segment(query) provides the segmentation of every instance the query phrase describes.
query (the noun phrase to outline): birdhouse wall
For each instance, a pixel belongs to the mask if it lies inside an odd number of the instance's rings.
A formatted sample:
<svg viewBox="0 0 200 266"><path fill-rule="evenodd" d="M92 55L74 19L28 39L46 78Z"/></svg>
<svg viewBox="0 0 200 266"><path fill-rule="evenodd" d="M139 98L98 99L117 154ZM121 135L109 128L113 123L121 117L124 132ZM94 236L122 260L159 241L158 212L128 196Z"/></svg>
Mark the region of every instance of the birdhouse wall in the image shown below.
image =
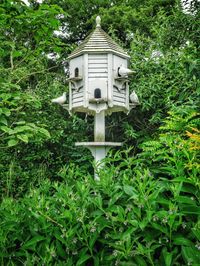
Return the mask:
<svg viewBox="0 0 200 266"><path fill-rule="evenodd" d="M83 56L78 56L78 57L71 59L69 63L70 77L71 78L75 77L75 73L76 71L74 70L78 68L78 76L81 76L82 78L83 74Z"/></svg>
<svg viewBox="0 0 200 266"><path fill-rule="evenodd" d="M114 87L113 90L113 104L118 106L122 106L125 107L126 103L126 96L127 94L126 89L120 90L120 91Z"/></svg>
<svg viewBox="0 0 200 266"><path fill-rule="evenodd" d="M86 53L81 56L76 57L71 59L69 64L70 68L70 76L69 80L70 82L70 87L69 110L73 112L86 112L90 114L94 114L99 112L102 110L106 110L106 115L115 112L123 111L126 112L129 110L129 94L128 81L127 77L119 77L118 72L118 68L122 67L127 67L128 63L128 59L112 53ZM76 73L78 67L78 75Z"/></svg>
<svg viewBox="0 0 200 266"><path fill-rule="evenodd" d="M114 78L113 83L113 98L112 98L114 107L115 106L128 107L127 105L128 91L128 84L127 79L119 76L118 74L118 70L120 67L121 66L127 67L128 63L128 60L124 58L120 57L116 55L113 55L113 67L114 75L113 73Z"/></svg>
<svg viewBox="0 0 200 266"><path fill-rule="evenodd" d="M88 95L89 100L94 98L94 93L95 89L99 88L101 91L101 97L107 99L108 81L108 55L106 54L89 54L88 57Z"/></svg>
<svg viewBox="0 0 200 266"><path fill-rule="evenodd" d="M84 88L83 71L84 67L83 66L83 56L79 56L70 60L69 66L70 74L70 102L69 100L70 104L69 105L70 109L82 106L84 102Z"/></svg>
<svg viewBox="0 0 200 266"><path fill-rule="evenodd" d="M113 62L114 76L117 77L118 77L118 68L121 66L123 66L127 68L128 66L128 60L119 56L115 55L113 55Z"/></svg>
<svg viewBox="0 0 200 266"><path fill-rule="evenodd" d="M78 90L80 91L72 90L72 106L75 107L82 106L84 101L84 96L83 87L82 89Z"/></svg>

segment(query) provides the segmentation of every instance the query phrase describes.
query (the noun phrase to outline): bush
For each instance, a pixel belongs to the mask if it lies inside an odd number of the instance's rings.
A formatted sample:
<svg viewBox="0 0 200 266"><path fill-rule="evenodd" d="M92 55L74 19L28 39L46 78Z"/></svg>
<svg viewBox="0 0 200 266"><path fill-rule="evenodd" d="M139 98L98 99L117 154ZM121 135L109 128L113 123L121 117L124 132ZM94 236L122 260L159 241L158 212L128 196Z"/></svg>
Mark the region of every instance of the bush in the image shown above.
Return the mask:
<svg viewBox="0 0 200 266"><path fill-rule="evenodd" d="M135 158L131 156L131 150L116 153L105 160L105 167L99 172L100 182L95 182L92 177L74 164L64 168L58 173L63 182L51 182L47 179L43 181L39 187L34 189L21 200L15 200L8 197L3 200L0 213L1 219L0 247L2 265L71 265L167 265L199 265L200 233L200 224L198 218L200 214L199 199L199 187L197 163L198 152L197 145L199 137L194 138L190 136L198 136L198 131L185 135L185 129L199 123L198 115L191 111L190 117L174 113L167 119L165 124L161 129L161 133L158 140L144 143L142 152ZM178 124L182 121L181 133L176 127L177 118ZM152 162L148 167L147 160Z"/></svg>

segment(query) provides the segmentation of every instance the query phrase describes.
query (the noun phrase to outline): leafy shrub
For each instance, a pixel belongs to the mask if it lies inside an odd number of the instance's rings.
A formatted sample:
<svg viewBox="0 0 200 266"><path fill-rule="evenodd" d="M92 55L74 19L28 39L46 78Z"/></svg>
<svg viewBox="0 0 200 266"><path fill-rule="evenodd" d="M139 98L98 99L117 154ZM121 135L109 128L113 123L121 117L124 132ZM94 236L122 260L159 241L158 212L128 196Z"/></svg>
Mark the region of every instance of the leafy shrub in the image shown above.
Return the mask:
<svg viewBox="0 0 200 266"><path fill-rule="evenodd" d="M63 168L59 173L62 182L51 182L47 179L43 180L39 187L34 189L22 199L18 200L6 198L2 201L0 214L1 218L0 245L2 265L14 265L22 263L29 265L129 265L191 265L195 266L199 265L200 247L200 229L199 218L200 212L198 171L197 167L198 151L190 148L191 140L185 133L185 129L199 124L198 115L190 109L190 115L180 115L180 111L174 112L162 127L159 139L146 142L142 145L143 151L136 158L131 156L131 150L118 152L106 159L104 168L99 171L100 181L96 183L91 176L73 164ZM182 127L177 127L182 120ZM146 160L153 162L148 164Z"/></svg>

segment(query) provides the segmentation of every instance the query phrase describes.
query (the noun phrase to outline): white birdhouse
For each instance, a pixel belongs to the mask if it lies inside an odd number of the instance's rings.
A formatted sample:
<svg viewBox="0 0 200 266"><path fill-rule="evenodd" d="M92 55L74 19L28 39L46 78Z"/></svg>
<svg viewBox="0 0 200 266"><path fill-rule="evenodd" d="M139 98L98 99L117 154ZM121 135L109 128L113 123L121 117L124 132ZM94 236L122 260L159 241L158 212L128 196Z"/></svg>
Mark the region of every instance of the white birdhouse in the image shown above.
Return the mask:
<svg viewBox="0 0 200 266"><path fill-rule="evenodd" d="M133 73L128 67L129 57L125 51L117 44L112 39L108 34L101 29L100 22L100 17L96 17L96 28L68 57L69 63L69 69L70 75L68 80L69 82L69 104L68 109L70 113L79 112L83 112L94 115L104 110L106 116L107 115L113 112L123 111L127 113L131 110L130 109L137 105L129 102L129 95L128 76Z"/></svg>

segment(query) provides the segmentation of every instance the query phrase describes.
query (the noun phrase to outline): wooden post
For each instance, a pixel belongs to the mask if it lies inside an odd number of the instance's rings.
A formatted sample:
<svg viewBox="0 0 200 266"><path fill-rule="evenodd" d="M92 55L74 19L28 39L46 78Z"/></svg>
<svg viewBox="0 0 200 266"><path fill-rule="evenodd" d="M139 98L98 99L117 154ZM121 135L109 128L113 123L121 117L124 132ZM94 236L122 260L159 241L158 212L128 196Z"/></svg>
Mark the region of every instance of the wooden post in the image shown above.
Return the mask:
<svg viewBox="0 0 200 266"><path fill-rule="evenodd" d="M94 141L97 142L105 142L105 112L103 111L99 112L101 113L96 113L94 117Z"/></svg>

